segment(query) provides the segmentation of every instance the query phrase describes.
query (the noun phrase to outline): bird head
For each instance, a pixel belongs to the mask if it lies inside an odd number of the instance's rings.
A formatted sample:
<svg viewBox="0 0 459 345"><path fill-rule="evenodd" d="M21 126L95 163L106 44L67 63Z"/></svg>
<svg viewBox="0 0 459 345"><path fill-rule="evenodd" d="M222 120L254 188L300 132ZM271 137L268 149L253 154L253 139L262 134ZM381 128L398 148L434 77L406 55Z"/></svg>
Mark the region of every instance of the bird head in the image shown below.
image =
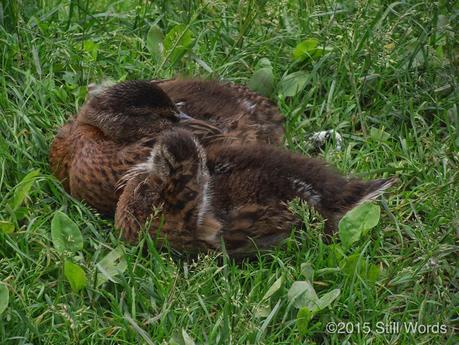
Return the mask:
<svg viewBox="0 0 459 345"><path fill-rule="evenodd" d="M157 85L148 81L134 80L119 83L111 86L91 87L89 99L78 116L79 121L99 128L108 137L116 141L129 142L136 141L145 136L154 136L163 131L172 128L183 120L187 120L191 118L179 110L165 92Z"/></svg>
<svg viewBox="0 0 459 345"><path fill-rule="evenodd" d="M210 178L205 150L194 136L188 131L181 129L174 129L161 134L155 144L147 161L139 164L130 170L123 179L122 183L133 190L134 194L139 193L139 199L144 204L154 200L160 200L163 205L170 213L179 215L185 219L187 215L195 217L198 224L208 209L210 201ZM146 200L140 191L148 191L151 200ZM132 183L137 184L137 188L132 188Z"/></svg>

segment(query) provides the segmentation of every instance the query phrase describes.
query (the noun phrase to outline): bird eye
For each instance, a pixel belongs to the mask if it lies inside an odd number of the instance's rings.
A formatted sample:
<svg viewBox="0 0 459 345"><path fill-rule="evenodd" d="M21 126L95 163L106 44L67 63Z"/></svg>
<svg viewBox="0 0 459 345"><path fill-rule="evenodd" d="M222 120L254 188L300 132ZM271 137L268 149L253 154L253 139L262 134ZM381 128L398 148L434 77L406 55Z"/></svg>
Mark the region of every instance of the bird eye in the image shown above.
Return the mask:
<svg viewBox="0 0 459 345"><path fill-rule="evenodd" d="M185 197L189 200L194 199L196 197L197 193L197 192L190 190L186 192Z"/></svg>

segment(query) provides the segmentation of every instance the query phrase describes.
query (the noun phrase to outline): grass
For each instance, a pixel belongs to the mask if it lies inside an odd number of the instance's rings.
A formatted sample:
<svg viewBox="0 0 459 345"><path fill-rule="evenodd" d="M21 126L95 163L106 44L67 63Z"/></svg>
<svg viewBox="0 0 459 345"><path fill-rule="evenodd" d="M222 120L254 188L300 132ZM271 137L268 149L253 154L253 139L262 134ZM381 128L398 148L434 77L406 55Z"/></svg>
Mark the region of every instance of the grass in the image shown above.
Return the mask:
<svg viewBox="0 0 459 345"><path fill-rule="evenodd" d="M0 317L0 343L5 344L125 344L132 343L159 344L335 344L454 344L458 318L458 270L457 265L459 128L457 79L458 53L455 34L458 12L454 2L406 1L253 1L64 1L40 0L36 1L5 1L0 4L0 218L4 224L14 224L13 233L0 232L0 279L9 291L9 305ZM378 267L381 272L375 282L362 272L344 272L331 259L331 248L321 240L322 221L300 205L297 211L307 224L281 247L241 264L213 254L190 260L154 250L146 237L151 249L145 256L140 246L125 246L127 270L112 282L95 287L96 264L111 250L121 244L110 220L104 220L85 205L72 199L49 173L46 153L57 128L84 103L87 84L105 79L168 78L183 74L247 83L261 58L268 58L273 69L275 90L272 96L286 116L286 147L307 154L315 154L305 139L314 131L335 128L345 137L344 149L336 152L332 142L316 153L346 172L367 178L395 175L402 181L382 202L382 222L352 248L361 262ZM75 294L63 275L63 257L53 247L50 234L51 220L57 209L66 212L82 230L85 248L72 258L82 266L90 280L87 287ZM320 296L339 287L341 295L309 323L308 331L297 324L297 311L289 302L287 293L294 281L304 280L305 262L314 268L313 286ZM147 33L153 24L167 34L176 24L184 24L193 33L194 45L187 54L173 63L171 57L157 59L148 46ZM416 322L426 325L448 325L447 333L378 332L377 323ZM295 63L291 55L298 42L313 37L328 50L318 57ZM308 78L304 90L291 97L283 97L280 86L288 73L303 71ZM369 323L372 330L368 335L361 332L327 333L324 326L329 322ZM41 171L28 192L19 181L35 168ZM262 298L278 278L282 278L280 287L270 298ZM24 201L14 209L19 190L24 190Z"/></svg>

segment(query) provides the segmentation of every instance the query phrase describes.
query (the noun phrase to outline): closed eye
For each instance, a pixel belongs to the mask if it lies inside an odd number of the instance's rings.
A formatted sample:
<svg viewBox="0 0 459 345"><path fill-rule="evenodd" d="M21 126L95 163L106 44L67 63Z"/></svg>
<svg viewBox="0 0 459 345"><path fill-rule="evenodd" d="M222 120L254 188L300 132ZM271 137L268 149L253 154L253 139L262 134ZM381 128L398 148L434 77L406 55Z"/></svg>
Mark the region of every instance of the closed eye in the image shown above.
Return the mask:
<svg viewBox="0 0 459 345"><path fill-rule="evenodd" d="M190 200L195 198L197 196L197 192L187 188L185 192L185 195L186 199Z"/></svg>

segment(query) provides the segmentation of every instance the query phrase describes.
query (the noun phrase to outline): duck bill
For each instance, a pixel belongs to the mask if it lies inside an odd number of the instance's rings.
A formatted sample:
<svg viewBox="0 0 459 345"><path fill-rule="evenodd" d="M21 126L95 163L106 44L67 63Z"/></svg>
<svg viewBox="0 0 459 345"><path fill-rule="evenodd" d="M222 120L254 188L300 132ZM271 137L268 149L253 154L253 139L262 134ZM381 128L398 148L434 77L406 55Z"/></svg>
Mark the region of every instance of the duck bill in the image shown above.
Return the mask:
<svg viewBox="0 0 459 345"><path fill-rule="evenodd" d="M179 111L179 114L178 112L177 116L180 122L181 121L186 121L193 120L193 118L185 113L181 111Z"/></svg>

